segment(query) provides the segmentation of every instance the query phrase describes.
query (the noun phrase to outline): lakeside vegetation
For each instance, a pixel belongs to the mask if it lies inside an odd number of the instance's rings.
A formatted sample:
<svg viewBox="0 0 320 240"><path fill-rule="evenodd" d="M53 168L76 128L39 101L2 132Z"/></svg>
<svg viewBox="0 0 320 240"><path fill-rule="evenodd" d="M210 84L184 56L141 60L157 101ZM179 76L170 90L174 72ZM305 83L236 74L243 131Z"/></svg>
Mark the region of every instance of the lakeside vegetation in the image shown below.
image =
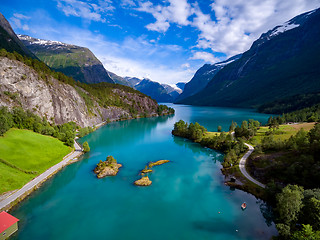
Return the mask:
<svg viewBox="0 0 320 240"><path fill-rule="evenodd" d="M172 132L173 135L182 137L187 138L202 145L225 153L224 161L222 164L225 168L233 166L237 164L239 158L242 154L246 152L247 148L245 145L243 140L241 139L238 141L235 140L230 132L228 133L223 132L219 133L208 133L206 128L205 128L198 123L191 123L189 124L181 120L174 124L174 128ZM244 134L244 128L249 126L245 121L239 129L239 134Z"/></svg>
<svg viewBox="0 0 320 240"><path fill-rule="evenodd" d="M10 128L14 128L31 130L39 134L51 136L58 139L63 142L68 146L73 147L74 143L75 134L75 130L79 127L73 122L66 123L61 125L56 125L47 121L46 117L41 118L30 111L29 110L25 111L20 107L15 107L10 110L6 107L0 107L0 136L7 132Z"/></svg>
<svg viewBox="0 0 320 240"><path fill-rule="evenodd" d="M274 207L275 221L280 235L276 239L318 239L320 236L320 191L319 187L320 177L320 124L311 123L307 123L287 125L279 125L278 118L270 117L267 126L261 127L258 121L251 120L242 122L240 127L236 123L232 122L229 133L221 132L209 132L202 126L197 123L192 123L188 124L181 120L175 123L173 131L173 135L187 138L202 145L225 153L222 172L226 175L230 175L235 177L242 182L242 184L230 183L230 186L234 186L251 193L266 200ZM267 183L266 189L263 189L245 179L240 172L238 164L241 157L246 150L243 142L249 142L255 146L255 150L252 158L247 167L251 175L258 180ZM302 236L307 236L311 238L298 238ZM234 138L230 132L234 131ZM311 218L307 217L312 213Z"/></svg>
<svg viewBox="0 0 320 240"><path fill-rule="evenodd" d="M25 184L52 166L61 161L64 156L71 152L71 148L65 145L60 141L52 137L42 135L28 130L16 129L9 129L0 139L0 194L9 191L21 188Z"/></svg>

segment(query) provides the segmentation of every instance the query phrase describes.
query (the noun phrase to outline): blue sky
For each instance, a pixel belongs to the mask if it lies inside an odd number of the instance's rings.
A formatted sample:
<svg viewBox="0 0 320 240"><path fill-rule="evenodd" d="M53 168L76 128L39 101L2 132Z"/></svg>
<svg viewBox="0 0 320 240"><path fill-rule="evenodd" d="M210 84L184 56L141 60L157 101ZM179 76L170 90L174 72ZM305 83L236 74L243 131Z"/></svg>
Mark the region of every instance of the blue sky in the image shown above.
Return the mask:
<svg viewBox="0 0 320 240"><path fill-rule="evenodd" d="M16 33L25 34L38 38L60 41L81 46L87 47L97 56L107 69L121 76L145 77L164 83L186 82L190 80L197 69L205 63L214 63L249 49L252 43L256 39L264 32L280 24L301 13L320 7L320 0L293 0L287 1L277 0L155 0L28 0L0 0L0 12L8 19Z"/></svg>

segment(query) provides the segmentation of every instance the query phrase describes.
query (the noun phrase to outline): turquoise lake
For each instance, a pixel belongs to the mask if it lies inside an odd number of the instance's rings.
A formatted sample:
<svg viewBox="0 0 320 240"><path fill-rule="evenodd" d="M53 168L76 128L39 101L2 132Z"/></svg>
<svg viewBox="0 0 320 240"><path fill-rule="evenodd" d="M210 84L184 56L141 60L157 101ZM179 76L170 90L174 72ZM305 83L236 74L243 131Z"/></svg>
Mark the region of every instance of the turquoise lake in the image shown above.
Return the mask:
<svg viewBox="0 0 320 240"><path fill-rule="evenodd" d="M222 154L184 139L172 136L171 131L175 122L181 119L188 122L198 122L210 131L215 131L220 124L226 132L233 120L240 124L242 120L255 119L265 123L269 116L244 109L205 107L166 104L175 108L176 112L174 116L132 120L111 123L82 138L80 142L88 141L92 151L82 156L80 161L66 167L45 183L10 213L20 219L19 230L12 239L26 240L87 239L136 239L140 240L149 239L214 239L219 240L248 239L268 239L277 233L273 223L270 210L264 202L247 193L224 186L224 177L221 173ZM109 155L114 156L123 166L117 176L98 179L92 171L99 160L104 160ZM153 168L154 172L149 175L152 185L148 187L134 187L133 182L139 178L139 172L149 162L167 158L172 162ZM243 202L247 202L247 209L242 211L240 206Z"/></svg>

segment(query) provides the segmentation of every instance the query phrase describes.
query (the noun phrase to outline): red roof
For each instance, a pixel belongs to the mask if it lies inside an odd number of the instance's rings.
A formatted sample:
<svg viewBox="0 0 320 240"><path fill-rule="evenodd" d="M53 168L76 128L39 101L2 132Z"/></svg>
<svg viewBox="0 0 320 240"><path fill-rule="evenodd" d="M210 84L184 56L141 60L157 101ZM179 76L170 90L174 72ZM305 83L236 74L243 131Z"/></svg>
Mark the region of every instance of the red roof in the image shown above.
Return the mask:
<svg viewBox="0 0 320 240"><path fill-rule="evenodd" d="M11 226L15 223L19 221L20 220L16 218L4 211L0 213L0 233L1 233Z"/></svg>

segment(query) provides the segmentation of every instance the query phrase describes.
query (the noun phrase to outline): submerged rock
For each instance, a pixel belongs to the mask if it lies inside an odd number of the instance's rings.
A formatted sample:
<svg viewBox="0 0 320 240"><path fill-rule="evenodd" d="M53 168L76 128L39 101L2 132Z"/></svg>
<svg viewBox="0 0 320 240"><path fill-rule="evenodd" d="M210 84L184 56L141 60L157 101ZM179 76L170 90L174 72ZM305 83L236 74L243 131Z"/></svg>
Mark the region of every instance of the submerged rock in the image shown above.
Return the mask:
<svg viewBox="0 0 320 240"><path fill-rule="evenodd" d="M154 162L150 162L148 166L150 167L148 168L152 168L154 166L161 165L165 163L170 162L169 160L161 160Z"/></svg>
<svg viewBox="0 0 320 240"><path fill-rule="evenodd" d="M142 177L141 179L135 181L134 184L138 186L148 186L152 184L152 181L148 179L150 178L148 176L144 176L146 177Z"/></svg>

